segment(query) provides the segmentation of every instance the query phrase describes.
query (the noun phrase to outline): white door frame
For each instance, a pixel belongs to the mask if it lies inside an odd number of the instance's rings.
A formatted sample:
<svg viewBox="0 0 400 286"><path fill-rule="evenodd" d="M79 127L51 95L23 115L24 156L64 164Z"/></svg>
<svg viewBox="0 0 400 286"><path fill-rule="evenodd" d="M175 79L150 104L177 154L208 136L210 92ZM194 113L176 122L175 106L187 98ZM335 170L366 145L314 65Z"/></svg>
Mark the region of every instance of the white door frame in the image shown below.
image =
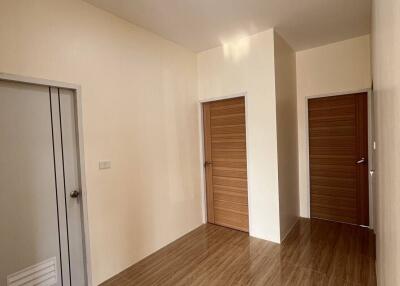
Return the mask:
<svg viewBox="0 0 400 286"><path fill-rule="evenodd" d="M240 97L244 97L245 101L245 117L246 125L245 123L246 143L246 151L247 169L247 173L249 173L250 166L249 153L249 147L248 140L249 136L248 125L248 99L247 92L241 92L239 93L233 94L225 96L203 99L199 100L198 104L199 122L199 128L200 150L200 171L201 187L200 185L201 192L201 196L202 200L201 204L203 223L207 223L207 207L206 188L205 181L206 181L204 165L204 134L203 115L203 111L202 107L204 103L223 100L236 98ZM247 178L248 202L249 226L249 235L253 234L252 233L252 218L251 205L250 203L251 199L251 195L250 180Z"/></svg>
<svg viewBox="0 0 400 286"><path fill-rule="evenodd" d="M92 285L91 257L88 220L87 197L84 152L83 129L82 116L83 118L82 107L81 88L79 85L43 79L22 76L4 73L0 73L0 80L23 83L67 89L74 91L74 96L76 104L76 118L78 134L79 165L82 199L82 220L84 231L83 233L84 237L84 255L86 270L87 281L88 285Z"/></svg>
<svg viewBox="0 0 400 286"><path fill-rule="evenodd" d="M309 127L308 116L309 112L308 107L308 100L310 99L327 97L344 95L362 93L368 93L368 153L369 157L368 161L369 179L369 228L372 229L374 228L374 193L373 187L374 159L374 128L373 107L373 94L372 89L368 88L368 89L353 90L349 91L328 93L326 94L313 95L305 97L305 123L306 145L306 150L307 154L306 158L307 192L307 202L308 217L311 218L311 192L310 188L309 153Z"/></svg>

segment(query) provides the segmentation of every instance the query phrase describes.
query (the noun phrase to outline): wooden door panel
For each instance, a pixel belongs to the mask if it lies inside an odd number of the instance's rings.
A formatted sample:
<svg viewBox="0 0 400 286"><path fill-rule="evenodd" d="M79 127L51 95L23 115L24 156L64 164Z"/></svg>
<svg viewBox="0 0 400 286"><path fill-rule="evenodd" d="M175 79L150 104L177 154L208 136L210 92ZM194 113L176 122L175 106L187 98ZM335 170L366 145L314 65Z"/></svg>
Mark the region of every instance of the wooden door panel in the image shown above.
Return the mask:
<svg viewBox="0 0 400 286"><path fill-rule="evenodd" d="M347 105L349 106L341 107L334 107L322 109L311 109L309 112L309 117L312 121L314 118L318 118L318 120L322 118L333 118L331 117L337 118L341 118L341 117L354 119L354 105Z"/></svg>
<svg viewBox="0 0 400 286"><path fill-rule="evenodd" d="M248 214L247 209L248 211L247 203L243 204L243 203L236 202L223 200L218 200L218 198L216 197L214 197L214 208L218 210L223 210L240 214L246 215ZM227 199L227 197L224 198Z"/></svg>
<svg viewBox="0 0 400 286"><path fill-rule="evenodd" d="M234 160L218 161L214 160L213 163L213 167L216 168L233 168L241 170L246 171L247 167L246 160Z"/></svg>
<svg viewBox="0 0 400 286"><path fill-rule="evenodd" d="M315 200L314 201L319 203L320 206L324 206L332 204L336 206L342 207L345 208L353 208L353 207L356 202L356 201L355 197L349 197L331 196L324 195L313 193L311 197ZM314 205L318 206L318 204L317 203Z"/></svg>
<svg viewBox="0 0 400 286"><path fill-rule="evenodd" d="M214 199L217 201L225 201L229 202L238 203L245 205L247 204L247 196L246 192L225 191L218 191L214 190Z"/></svg>
<svg viewBox="0 0 400 286"><path fill-rule="evenodd" d="M213 191L216 192L220 191L223 192L229 192L241 194L245 194L247 198L247 187L239 187L235 186L235 187L230 186L226 186L214 185L213 187Z"/></svg>
<svg viewBox="0 0 400 286"><path fill-rule="evenodd" d="M215 209L215 222L213 223L220 225L232 228L243 231L248 232L248 215L233 212L225 210L217 209Z"/></svg>
<svg viewBox="0 0 400 286"><path fill-rule="evenodd" d="M213 161L215 161L217 160L221 162L228 161L233 161L231 162L238 161L246 162L246 151L242 150L234 150L230 149L232 150L211 150Z"/></svg>
<svg viewBox="0 0 400 286"><path fill-rule="evenodd" d="M208 222L248 232L248 209L247 176L246 141L245 114L245 109L244 98L236 98L234 99L224 100L203 104L204 131L205 139L205 161L210 163L205 165L206 171L207 205Z"/></svg>
<svg viewBox="0 0 400 286"><path fill-rule="evenodd" d="M244 105L242 104L236 104L238 105L229 106L225 108L213 108L210 110L210 114L212 118L215 118L228 115L244 115Z"/></svg>
<svg viewBox="0 0 400 286"><path fill-rule="evenodd" d="M311 155L310 158L310 166L313 167L325 166L329 165L344 166L354 166L355 161L355 157L351 156L343 155L338 155L334 156L330 155ZM311 148L310 151L312 151Z"/></svg>
<svg viewBox="0 0 400 286"><path fill-rule="evenodd" d="M335 96L331 97L327 97L319 98L316 100L310 100L308 106L309 106L309 110L322 109L330 109L332 105L333 106L337 107L350 105L354 106L354 100L351 96L347 97L339 96Z"/></svg>
<svg viewBox="0 0 400 286"><path fill-rule="evenodd" d="M322 218L328 220L353 224L358 224L357 219L356 220L357 215L356 211L354 208L348 209L350 208L331 207L330 208L328 204L323 207L317 205L313 207L313 213L314 217L318 218Z"/></svg>
<svg viewBox="0 0 400 286"><path fill-rule="evenodd" d="M311 190L311 195L316 194L329 196L334 197L338 196L344 198L349 197L356 198L356 193L354 189L354 188L343 187L339 187L325 186L312 185Z"/></svg>
<svg viewBox="0 0 400 286"><path fill-rule="evenodd" d="M309 148L310 168L311 216L318 218L363 225L369 225L368 202L368 133L367 93L355 94L312 99L308 100L309 116ZM365 163L361 164L355 163L361 158L365 158Z"/></svg>
<svg viewBox="0 0 400 286"><path fill-rule="evenodd" d="M231 115L217 116L211 117L211 127L219 127L226 126L230 127L233 125L237 125L244 124L245 122L245 115L243 114L233 114Z"/></svg>
<svg viewBox="0 0 400 286"><path fill-rule="evenodd" d="M335 178L339 180L355 180L354 175L356 169L354 166L338 165L340 164L336 165L319 165L316 167L312 166L311 165L310 170L313 174L309 178L314 178L319 180L326 179L335 179Z"/></svg>
<svg viewBox="0 0 400 286"><path fill-rule="evenodd" d="M318 127L310 128L310 135L313 136L319 137L320 136L354 136L356 135L356 131L354 127L352 126L336 126L331 127Z"/></svg>
<svg viewBox="0 0 400 286"><path fill-rule="evenodd" d="M245 105L243 96L239 98L235 98L223 100L220 100L207 103L205 104L212 104L212 110L224 109L231 108L235 106L242 106L244 112L244 105Z"/></svg>
<svg viewBox="0 0 400 286"><path fill-rule="evenodd" d="M330 118L329 120L325 118L325 119L318 120L314 119L315 120L309 120L309 127L311 128L326 127L324 128L341 127L353 127L355 123L355 120L353 119L346 119L334 118Z"/></svg>
<svg viewBox="0 0 400 286"><path fill-rule="evenodd" d="M327 148L354 148L356 143L355 140L355 136L351 136L347 137L343 136L339 136L333 137L334 136L326 137L318 137L315 136L311 137L309 142L310 148L318 147Z"/></svg>
<svg viewBox="0 0 400 286"><path fill-rule="evenodd" d="M243 179L247 179L247 173L246 169L236 168L230 168L222 167L224 168L213 167L213 174L214 176L223 177L234 177Z"/></svg>
<svg viewBox="0 0 400 286"><path fill-rule="evenodd" d="M227 135L234 134L245 134L245 124L239 124L237 125L224 126L216 127L216 126L211 128L211 132L213 136L221 134L229 134Z"/></svg>
<svg viewBox="0 0 400 286"><path fill-rule="evenodd" d="M350 157L348 156L353 156L353 155L355 151L355 146L351 145L352 146L346 146L328 147L324 146L320 147L313 147L313 152L314 156L321 155L330 156L334 155L341 156L339 155Z"/></svg>
<svg viewBox="0 0 400 286"><path fill-rule="evenodd" d="M340 187L355 188L356 184L356 180L354 177L350 178L345 178L337 177L333 178L331 177L317 176L311 175L311 180L310 180L312 185L325 186L336 187Z"/></svg>
<svg viewBox="0 0 400 286"><path fill-rule="evenodd" d="M213 176L213 185L229 186L234 187L246 188L247 186L247 179L240 178L224 177Z"/></svg>
<svg viewBox="0 0 400 286"><path fill-rule="evenodd" d="M224 140L219 139L214 137L213 139L212 148L215 150L227 150L225 149L232 150L240 150L245 151L246 146L246 142L243 140L238 139Z"/></svg>
<svg viewBox="0 0 400 286"><path fill-rule="evenodd" d="M218 140L218 142L226 142L230 140L244 141L245 139L245 134L243 133L233 133L229 134L214 134L213 137L216 140Z"/></svg>

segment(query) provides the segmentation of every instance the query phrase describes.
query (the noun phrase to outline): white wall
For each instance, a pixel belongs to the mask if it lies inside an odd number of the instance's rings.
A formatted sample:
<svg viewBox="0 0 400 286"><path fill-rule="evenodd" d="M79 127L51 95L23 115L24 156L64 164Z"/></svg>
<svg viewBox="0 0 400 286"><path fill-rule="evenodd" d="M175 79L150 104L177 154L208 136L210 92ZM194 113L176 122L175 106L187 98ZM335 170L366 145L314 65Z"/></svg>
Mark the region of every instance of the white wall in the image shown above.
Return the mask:
<svg viewBox="0 0 400 286"><path fill-rule="evenodd" d="M277 136L278 154L279 199L280 213L280 228L281 240L285 237L296 222L299 216L299 199L298 176L297 116L296 70L296 54L282 37L275 33L275 71L276 93Z"/></svg>
<svg viewBox="0 0 400 286"><path fill-rule="evenodd" d="M282 217L293 218L296 210L290 215L285 206L295 207L295 193L279 193L278 168L278 148L290 148L277 142L292 135L276 130L282 115L276 113L283 105L280 87L284 86L282 78L276 79L278 100L275 93L274 32L271 30L198 54L196 68L196 55L178 46L78 0L5 0L0 2L0 72L29 76L80 84L82 88L85 153L92 255L93 278L96 285L201 224L201 212L198 123L198 99L213 99L243 92L247 92L248 170L251 235L276 242L281 240L279 196L288 204L282 204ZM304 110L305 96L366 88L370 86L369 59L369 36L297 53L298 100L301 214L306 216L308 211L305 203L306 177L304 164L306 156ZM390 191L383 201L391 207L377 219L381 222L396 212L389 198L398 198L393 190L397 181L380 182L381 188ZM398 103L387 90L391 78L388 65L377 69L390 79L382 79L382 89L386 92L382 107L389 108L391 103ZM112 160L112 170L98 171L98 160ZM381 168L393 173L384 162L390 154L381 152ZM379 120L393 124L396 114L393 110L388 116ZM380 48L380 55L390 51L395 58L393 41L392 47ZM399 137L390 137L388 148L393 148ZM377 12L380 28L386 21ZM395 136L382 130L380 136ZM387 224L382 225L382 233L387 232ZM390 257L387 262L399 262ZM277 77L282 74L277 67ZM391 245L395 244L386 236ZM276 52L278 62L280 53Z"/></svg>
<svg viewBox="0 0 400 286"><path fill-rule="evenodd" d="M340 93L357 91L371 87L370 44L370 35L364 36L336 43L299 52L296 54L297 76L297 99L298 133L299 169L299 185L300 207L300 215L304 217L310 217L309 202L309 185L308 181L309 175L307 165L308 157L306 123L306 97L320 95Z"/></svg>
<svg viewBox="0 0 400 286"><path fill-rule="evenodd" d="M0 4L0 72L49 79L82 85L84 141L88 196L88 206L92 253L93 278L96 285L201 224L202 220L201 213L197 94L196 56L191 52L79 0L2 0ZM111 170L98 171L98 161L103 159L112 160Z"/></svg>
<svg viewBox="0 0 400 286"><path fill-rule="evenodd" d="M250 235L276 242L280 242L278 176L277 151L276 108L274 62L274 30L269 30L220 47L209 50L198 54L198 76L199 96L200 100L215 99L243 92L247 93L246 102L248 165L248 179Z"/></svg>
<svg viewBox="0 0 400 286"><path fill-rule="evenodd" d="M373 30L372 35L374 91L375 99L376 137L377 144L376 159L376 225L375 229L377 237L377 267L378 285L385 286L395 286L400 285L400 177L400 154L399 150L400 144L400 1L396 0L373 1Z"/></svg>

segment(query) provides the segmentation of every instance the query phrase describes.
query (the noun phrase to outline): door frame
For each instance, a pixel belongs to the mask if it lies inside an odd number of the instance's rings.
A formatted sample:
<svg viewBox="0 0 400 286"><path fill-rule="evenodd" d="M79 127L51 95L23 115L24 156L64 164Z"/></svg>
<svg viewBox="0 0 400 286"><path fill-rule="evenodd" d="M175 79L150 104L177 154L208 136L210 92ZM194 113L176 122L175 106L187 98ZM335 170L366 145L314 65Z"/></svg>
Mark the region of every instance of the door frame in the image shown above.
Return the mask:
<svg viewBox="0 0 400 286"><path fill-rule="evenodd" d="M249 133L248 126L248 97L247 92L241 92L233 94L224 96L209 98L199 100L198 104L199 124L200 155L200 181L201 199L202 221L203 223L207 223L207 202L206 179L204 165L205 159L204 161L205 149L204 140L205 136L204 133L203 110L203 104L210 102L236 98L240 97L244 97L245 107L245 117L246 125L245 123L246 145L246 150L247 172L248 175L250 166L249 153L249 148L250 144L248 144ZM249 233L250 236L252 233L252 225L251 198L251 194L250 181L248 177L247 178L248 205Z"/></svg>
<svg viewBox="0 0 400 286"><path fill-rule="evenodd" d="M375 143L374 136L374 119L373 106L374 102L373 97L373 92L371 88L366 89L354 90L339 92L334 92L325 94L313 95L305 97L305 117L306 151L307 155L306 160L307 189L307 201L306 201L308 213L306 217L311 218L311 203L310 175L309 148L309 116L308 103L309 99L321 98L328 97L361 93L367 93L368 111L368 153L369 157L368 161L369 181L368 183L369 187L369 228L374 230L374 192L373 187L374 171L374 147Z"/></svg>
<svg viewBox="0 0 400 286"><path fill-rule="evenodd" d="M86 180L85 169L83 131L83 126L82 117L83 119L82 102L81 89L80 85L56 81L23 76L11 74L3 73L0 72L0 80L37 85L66 89L73 91L74 98L76 103L75 110L77 126L77 130L79 157L79 170L82 198L82 214L84 249L84 253L83 253L85 262L87 281L88 285L92 285L91 254L88 219L87 196Z"/></svg>

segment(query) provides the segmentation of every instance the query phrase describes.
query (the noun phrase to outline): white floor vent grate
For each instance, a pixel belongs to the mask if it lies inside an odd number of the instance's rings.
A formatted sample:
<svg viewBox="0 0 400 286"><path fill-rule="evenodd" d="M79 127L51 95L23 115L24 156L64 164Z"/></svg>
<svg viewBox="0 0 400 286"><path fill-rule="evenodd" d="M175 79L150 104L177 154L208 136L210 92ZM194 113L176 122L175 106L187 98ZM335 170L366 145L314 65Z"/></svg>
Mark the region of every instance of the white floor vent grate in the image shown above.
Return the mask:
<svg viewBox="0 0 400 286"><path fill-rule="evenodd" d="M13 274L8 275L7 280L7 286L51 286L57 284L57 272L56 257L49 259L37 264L17 272Z"/></svg>

